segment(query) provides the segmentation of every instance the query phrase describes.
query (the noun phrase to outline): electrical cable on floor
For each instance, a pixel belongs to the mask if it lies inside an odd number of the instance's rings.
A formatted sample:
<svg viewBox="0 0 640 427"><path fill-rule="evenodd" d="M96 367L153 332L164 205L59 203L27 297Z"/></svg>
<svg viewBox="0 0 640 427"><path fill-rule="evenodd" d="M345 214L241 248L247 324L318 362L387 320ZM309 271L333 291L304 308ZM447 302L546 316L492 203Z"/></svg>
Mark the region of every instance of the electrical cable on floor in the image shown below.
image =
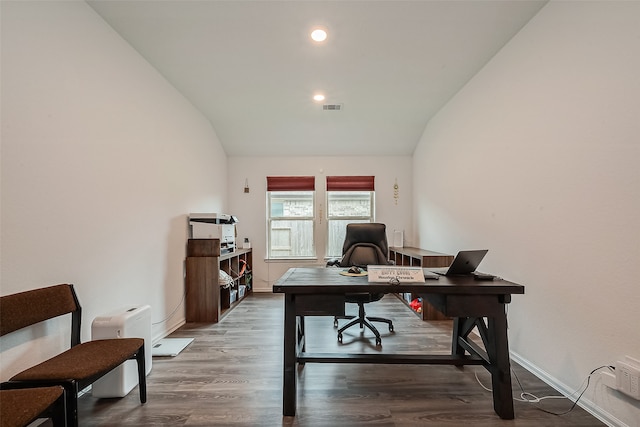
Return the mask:
<svg viewBox="0 0 640 427"><path fill-rule="evenodd" d="M514 397L512 400L527 403L538 403L548 399L570 399L570 397L575 395L579 392L578 396L571 406L567 411L558 413L539 407L535 408L539 410L552 415L560 416L568 414L576 407L578 402L588 388L590 380L594 373L601 369L607 368L613 371L616 367L609 365L603 365L591 371L582 383L580 387L567 396L561 395L554 395L539 397L530 392L526 392L513 368L511 370L522 392L519 399ZM491 388L485 386L480 380L476 370L474 374L477 381L480 386L487 391L492 392ZM584 390L582 388L584 384Z"/></svg>

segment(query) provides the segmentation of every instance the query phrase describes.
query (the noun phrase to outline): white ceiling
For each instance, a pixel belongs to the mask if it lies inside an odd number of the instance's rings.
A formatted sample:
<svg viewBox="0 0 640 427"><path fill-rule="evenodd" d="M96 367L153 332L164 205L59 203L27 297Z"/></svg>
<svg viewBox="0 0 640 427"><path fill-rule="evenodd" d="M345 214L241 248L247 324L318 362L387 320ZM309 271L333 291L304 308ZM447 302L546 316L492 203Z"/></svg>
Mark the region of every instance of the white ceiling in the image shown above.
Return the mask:
<svg viewBox="0 0 640 427"><path fill-rule="evenodd" d="M209 119L229 156L411 155L430 118L520 30L547 1L501 0L326 1L158 0L87 0L91 7ZM312 27L322 24L330 33L323 45L314 44L309 37ZM342 111L324 111L322 104L342 104ZM317 90L325 93L327 99L319 104L311 98Z"/></svg>

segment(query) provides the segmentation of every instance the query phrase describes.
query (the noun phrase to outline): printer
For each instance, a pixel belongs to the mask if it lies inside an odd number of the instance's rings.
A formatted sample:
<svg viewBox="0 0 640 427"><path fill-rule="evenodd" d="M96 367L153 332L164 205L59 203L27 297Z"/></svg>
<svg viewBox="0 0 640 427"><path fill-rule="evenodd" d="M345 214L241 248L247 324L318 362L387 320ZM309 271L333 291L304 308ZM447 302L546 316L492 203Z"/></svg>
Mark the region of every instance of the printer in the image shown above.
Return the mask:
<svg viewBox="0 0 640 427"><path fill-rule="evenodd" d="M189 216L189 234L192 239L220 239L220 254L234 252L236 247L236 232L235 225L238 221L237 217L228 214L210 213L191 213Z"/></svg>

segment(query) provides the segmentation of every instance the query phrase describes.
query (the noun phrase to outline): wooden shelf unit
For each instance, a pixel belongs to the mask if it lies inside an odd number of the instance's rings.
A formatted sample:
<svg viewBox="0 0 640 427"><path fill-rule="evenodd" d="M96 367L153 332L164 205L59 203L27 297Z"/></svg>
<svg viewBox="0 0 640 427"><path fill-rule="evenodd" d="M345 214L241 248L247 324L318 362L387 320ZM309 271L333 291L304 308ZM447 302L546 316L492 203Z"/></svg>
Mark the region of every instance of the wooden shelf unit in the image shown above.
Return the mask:
<svg viewBox="0 0 640 427"><path fill-rule="evenodd" d="M390 260L394 261L396 265L407 266L418 266L425 268L447 267L453 262L454 256L412 247L389 247ZM448 320L449 318L445 316L424 300L421 313L415 312L424 320ZM408 296L397 294L398 298L410 307L409 302L418 297L412 294Z"/></svg>
<svg viewBox="0 0 640 427"><path fill-rule="evenodd" d="M234 252L221 255L219 259L219 268L233 278L233 284L227 288L220 287L221 315L222 317L231 309L241 302L252 290L252 274L251 270L252 260L252 249L236 249ZM235 297L232 302L231 294L235 291Z"/></svg>
<svg viewBox="0 0 640 427"><path fill-rule="evenodd" d="M186 290L185 305L185 312L186 322L211 323L217 323L232 309L236 306L248 295L252 292L252 276L251 272L252 260L252 249L238 249L231 253L220 254L220 246L219 239L189 239L187 247L185 286ZM232 277L232 282L227 288L219 285L219 273L221 269ZM240 296L241 291L245 293ZM235 294L235 298L230 297Z"/></svg>

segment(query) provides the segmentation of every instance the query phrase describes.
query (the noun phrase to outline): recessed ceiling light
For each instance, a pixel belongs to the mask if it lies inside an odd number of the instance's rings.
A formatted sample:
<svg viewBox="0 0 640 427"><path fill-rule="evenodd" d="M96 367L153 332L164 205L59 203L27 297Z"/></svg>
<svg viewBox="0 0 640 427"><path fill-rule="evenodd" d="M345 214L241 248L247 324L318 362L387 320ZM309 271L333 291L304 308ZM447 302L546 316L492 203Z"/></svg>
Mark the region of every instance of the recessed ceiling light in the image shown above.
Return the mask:
<svg viewBox="0 0 640 427"><path fill-rule="evenodd" d="M314 41L319 42L323 42L327 37L327 33L325 29L321 28L315 28L311 33L311 37Z"/></svg>
<svg viewBox="0 0 640 427"><path fill-rule="evenodd" d="M320 101L324 101L325 97L323 94L315 94L313 97L314 100L319 102Z"/></svg>

